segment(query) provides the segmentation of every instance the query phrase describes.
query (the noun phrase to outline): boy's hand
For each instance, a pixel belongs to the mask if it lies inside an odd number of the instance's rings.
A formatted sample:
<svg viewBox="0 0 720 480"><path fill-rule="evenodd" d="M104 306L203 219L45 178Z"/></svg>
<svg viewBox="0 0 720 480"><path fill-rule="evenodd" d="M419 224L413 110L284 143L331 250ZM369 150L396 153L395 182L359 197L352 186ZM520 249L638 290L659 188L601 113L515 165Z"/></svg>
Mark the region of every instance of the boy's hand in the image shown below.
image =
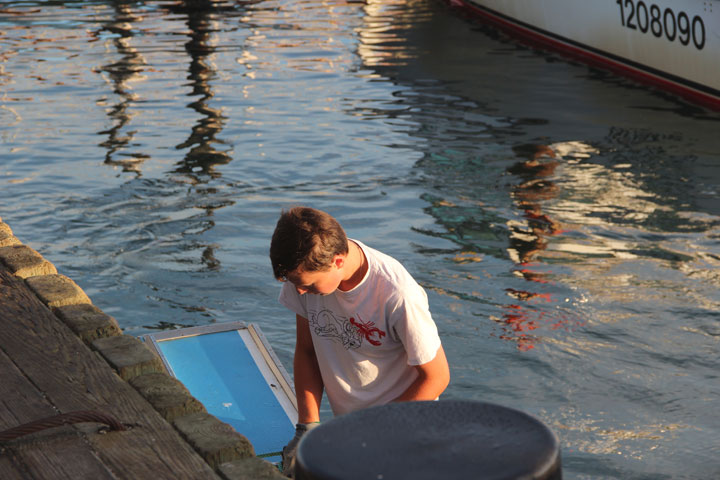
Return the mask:
<svg viewBox="0 0 720 480"><path fill-rule="evenodd" d="M320 422L315 422L311 423L305 424L300 423L296 424L295 435L287 445L283 448L282 453L283 474L291 478L294 478L295 468L295 459L299 442L303 435L307 432L320 425Z"/></svg>

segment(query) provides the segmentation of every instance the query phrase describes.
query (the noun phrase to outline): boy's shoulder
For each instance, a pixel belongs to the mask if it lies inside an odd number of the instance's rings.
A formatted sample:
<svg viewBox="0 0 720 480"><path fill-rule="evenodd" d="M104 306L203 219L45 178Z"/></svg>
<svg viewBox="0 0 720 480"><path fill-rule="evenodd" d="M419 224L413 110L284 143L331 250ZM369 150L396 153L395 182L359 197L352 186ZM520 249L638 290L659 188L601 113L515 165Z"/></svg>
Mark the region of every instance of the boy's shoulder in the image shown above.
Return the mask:
<svg viewBox="0 0 720 480"><path fill-rule="evenodd" d="M371 274L375 276L375 281L385 282L395 287L403 287L409 283L416 284L415 280L401 262L394 257L364 244L360 242L357 242L363 250L368 261Z"/></svg>
<svg viewBox="0 0 720 480"><path fill-rule="evenodd" d="M383 269L396 269L405 270L404 266L397 259L392 256L358 241L355 241L360 247L368 260L370 267L373 267Z"/></svg>

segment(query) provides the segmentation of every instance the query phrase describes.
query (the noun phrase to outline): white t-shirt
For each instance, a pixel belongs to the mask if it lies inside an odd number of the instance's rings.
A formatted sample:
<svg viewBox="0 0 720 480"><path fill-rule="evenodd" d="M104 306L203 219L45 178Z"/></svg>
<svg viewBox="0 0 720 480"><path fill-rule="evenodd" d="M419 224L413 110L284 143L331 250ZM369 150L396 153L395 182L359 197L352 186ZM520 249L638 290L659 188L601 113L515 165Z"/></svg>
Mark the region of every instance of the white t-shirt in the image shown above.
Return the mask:
<svg viewBox="0 0 720 480"><path fill-rule="evenodd" d="M344 292L338 289L330 295L299 294L292 283L285 282L278 300L293 312L308 319L314 347L328 399L335 415L390 402L404 392L417 377L417 372L413 366L421 365L433 360L441 344L436 326L430 314L426 293L399 262L391 257L355 241L363 251L368 263L368 270L362 281L350 291Z"/></svg>

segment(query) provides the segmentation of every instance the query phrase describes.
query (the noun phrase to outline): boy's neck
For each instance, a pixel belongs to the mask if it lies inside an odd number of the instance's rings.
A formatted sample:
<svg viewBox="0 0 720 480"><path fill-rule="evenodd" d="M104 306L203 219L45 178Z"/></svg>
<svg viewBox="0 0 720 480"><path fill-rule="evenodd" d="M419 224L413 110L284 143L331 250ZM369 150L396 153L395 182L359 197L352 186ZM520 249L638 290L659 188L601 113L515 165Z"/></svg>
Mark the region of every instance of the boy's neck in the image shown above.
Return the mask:
<svg viewBox="0 0 720 480"><path fill-rule="evenodd" d="M353 241L349 239L348 244L349 249L346 259L346 266L348 274L340 283L339 290L344 291L349 291L356 287L362 280L367 272L368 266L362 249Z"/></svg>

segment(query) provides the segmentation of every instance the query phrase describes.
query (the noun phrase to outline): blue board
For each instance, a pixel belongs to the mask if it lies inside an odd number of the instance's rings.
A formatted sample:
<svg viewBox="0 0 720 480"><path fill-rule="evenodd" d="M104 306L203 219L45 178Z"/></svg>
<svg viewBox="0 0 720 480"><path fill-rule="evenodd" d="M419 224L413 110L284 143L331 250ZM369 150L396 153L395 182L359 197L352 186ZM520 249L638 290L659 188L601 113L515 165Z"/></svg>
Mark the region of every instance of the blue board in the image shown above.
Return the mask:
<svg viewBox="0 0 720 480"><path fill-rule="evenodd" d="M279 401L279 378L268 378L268 367L264 365L265 375L258 364L259 355L250 335L241 335L241 330L235 329L219 331L196 335L162 339L153 337L153 342L171 373L186 386L192 395L202 403L210 414L229 424L251 441L257 455L273 462L280 462L279 452L293 436L295 430L294 419L289 416L286 403L285 408ZM248 348L248 344L257 351L254 358Z"/></svg>

